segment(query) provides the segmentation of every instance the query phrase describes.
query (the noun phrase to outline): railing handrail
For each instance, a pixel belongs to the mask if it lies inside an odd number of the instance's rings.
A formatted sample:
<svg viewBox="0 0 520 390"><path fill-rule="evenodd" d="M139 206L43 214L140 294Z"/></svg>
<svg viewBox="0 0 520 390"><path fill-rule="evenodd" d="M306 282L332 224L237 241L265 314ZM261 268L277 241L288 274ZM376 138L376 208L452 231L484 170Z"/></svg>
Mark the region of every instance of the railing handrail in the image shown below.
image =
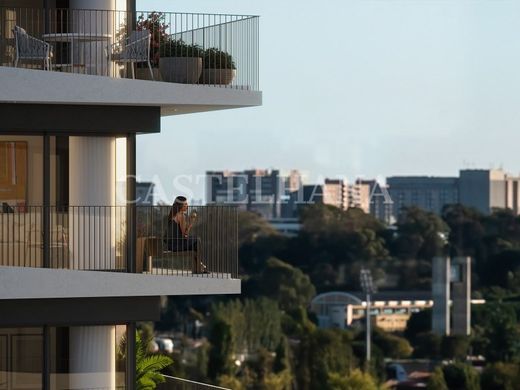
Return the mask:
<svg viewBox="0 0 520 390"><path fill-rule="evenodd" d="M199 274L203 277L226 279L239 279L238 257L238 209L230 205L211 205L189 206L186 212L187 218L193 218L190 231L182 235L170 218L171 206L166 205L62 206L22 206L11 206L0 214L0 265L45 268L57 268L92 271L146 273L159 275L190 276ZM135 239L129 235L133 228L137 233ZM136 213L127 213L135 207ZM48 215L49 227L45 224Z"/></svg>
<svg viewBox="0 0 520 390"><path fill-rule="evenodd" d="M128 78L184 84L222 87L243 90L259 91L259 15L248 15L244 14L108 9L15 7L0 6L0 24L5 25L0 42L0 66L17 67L119 78ZM52 49L44 52L35 47L20 44L12 38L10 31L16 24L23 29L26 39L35 39ZM150 30L149 38L128 42L123 39L132 35L131 31Z"/></svg>
<svg viewBox="0 0 520 390"><path fill-rule="evenodd" d="M141 13L148 14L154 13L167 14L190 15L207 16L239 17L241 21L242 20L255 18L259 18L260 15L233 14L225 13L216 13L196 12L174 11L143 10L139 10L131 11L133 10L111 9L100 9L94 8L90 9L80 8L72 8L54 7L50 8L36 7L28 7L6 6L1 5L0 9L18 9L23 10L27 9L36 10L43 10L54 11L58 10L71 11L81 11L104 12L113 12L132 13L137 14Z"/></svg>
<svg viewBox="0 0 520 390"><path fill-rule="evenodd" d="M190 380L182 378L171 376L165 375L161 375L164 377L170 379L178 380L179 381L192 384L197 385L205 386L213 389L224 390L231 390L231 389L218 386L204 383Z"/></svg>

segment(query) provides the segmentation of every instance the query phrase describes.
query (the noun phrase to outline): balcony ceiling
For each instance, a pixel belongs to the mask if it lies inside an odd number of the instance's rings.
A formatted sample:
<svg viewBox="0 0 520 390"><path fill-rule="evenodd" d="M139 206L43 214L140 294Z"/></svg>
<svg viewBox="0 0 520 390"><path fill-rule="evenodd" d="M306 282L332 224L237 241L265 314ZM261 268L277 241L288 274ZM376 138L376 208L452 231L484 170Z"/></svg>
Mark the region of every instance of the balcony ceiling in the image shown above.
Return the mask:
<svg viewBox="0 0 520 390"><path fill-rule="evenodd" d="M262 102L262 92L225 87L181 84L86 75L5 67L0 67L0 103L64 104L97 105L146 106L161 107L161 116L179 115L184 114L236 108L260 106Z"/></svg>

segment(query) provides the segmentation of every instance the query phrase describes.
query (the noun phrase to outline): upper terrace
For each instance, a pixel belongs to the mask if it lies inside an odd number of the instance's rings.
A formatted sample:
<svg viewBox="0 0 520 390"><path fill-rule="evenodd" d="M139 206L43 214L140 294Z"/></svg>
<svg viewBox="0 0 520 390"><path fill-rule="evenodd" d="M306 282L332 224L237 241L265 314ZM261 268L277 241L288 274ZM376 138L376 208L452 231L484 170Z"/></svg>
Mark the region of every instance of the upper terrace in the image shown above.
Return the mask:
<svg viewBox="0 0 520 390"><path fill-rule="evenodd" d="M262 96L259 90L259 20L258 16L166 12L75 9L55 9L0 7L0 76L4 87L0 91L0 102L67 104L141 105L160 106L163 115L260 105Z"/></svg>

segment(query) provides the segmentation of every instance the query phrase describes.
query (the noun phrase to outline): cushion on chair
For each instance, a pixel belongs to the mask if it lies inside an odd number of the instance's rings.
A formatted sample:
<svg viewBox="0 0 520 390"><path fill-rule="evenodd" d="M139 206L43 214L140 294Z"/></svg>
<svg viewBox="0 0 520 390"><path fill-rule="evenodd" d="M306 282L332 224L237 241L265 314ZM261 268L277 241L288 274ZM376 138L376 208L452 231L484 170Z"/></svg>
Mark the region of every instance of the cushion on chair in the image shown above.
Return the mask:
<svg viewBox="0 0 520 390"><path fill-rule="evenodd" d="M15 25L17 26L15 26L13 31L15 31L21 34L27 35L27 33L25 29L21 28L22 27Z"/></svg>

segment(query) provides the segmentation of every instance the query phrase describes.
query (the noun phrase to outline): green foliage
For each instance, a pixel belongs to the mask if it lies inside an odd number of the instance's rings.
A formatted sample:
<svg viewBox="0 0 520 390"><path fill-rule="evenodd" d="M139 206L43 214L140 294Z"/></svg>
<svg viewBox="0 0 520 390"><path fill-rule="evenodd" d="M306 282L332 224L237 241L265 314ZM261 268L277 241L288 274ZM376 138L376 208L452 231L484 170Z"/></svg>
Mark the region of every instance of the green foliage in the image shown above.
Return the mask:
<svg viewBox="0 0 520 390"><path fill-rule="evenodd" d="M161 43L160 50L160 57L204 57L204 50L199 45L193 44L188 44L182 40L168 39Z"/></svg>
<svg viewBox="0 0 520 390"><path fill-rule="evenodd" d="M260 294L270 298L279 303L280 307L284 310L289 310L299 307L307 307L311 300L316 294L315 288L311 282L309 277L297 268L276 258L271 258L266 262L266 267L258 279L258 285L260 289Z"/></svg>
<svg viewBox="0 0 520 390"><path fill-rule="evenodd" d="M495 363L486 367L481 374L481 388L487 390L520 390L520 368L518 364Z"/></svg>
<svg viewBox="0 0 520 390"><path fill-rule="evenodd" d="M384 331L380 329L376 328L372 333L372 337L373 343L379 347L385 358L400 359L407 358L412 354L413 350L409 342L404 338Z"/></svg>
<svg viewBox="0 0 520 390"><path fill-rule="evenodd" d="M236 69L236 66L233 57L228 53L217 48L209 48L205 50L203 59L204 63L204 69Z"/></svg>
<svg viewBox="0 0 520 390"><path fill-rule="evenodd" d="M386 258L388 253L384 245L384 240L377 234L383 230L383 225L375 218L359 209L354 208L344 211L332 206L322 205L314 205L303 208L300 214L303 238L308 240L314 247L319 246L321 250L328 251L331 260L336 263L343 261L351 262L358 260L369 261Z"/></svg>
<svg viewBox="0 0 520 390"><path fill-rule="evenodd" d="M443 367L443 372L446 383L449 389L458 390L458 389L471 390L480 390L480 384L479 377L477 372L472 366L462 363L455 363Z"/></svg>
<svg viewBox="0 0 520 390"><path fill-rule="evenodd" d="M300 306L285 313L282 318L283 319L282 324L283 330L286 335L295 337L299 338L304 336L309 333L313 332L316 328L316 325L309 319L307 311L305 308Z"/></svg>
<svg viewBox="0 0 520 390"><path fill-rule="evenodd" d="M432 212L427 212L416 207L404 208L400 216L397 224L398 230L398 236L393 244L394 250L399 257L404 258L423 259L429 261L435 256L443 254L449 229L442 219Z"/></svg>
<svg viewBox="0 0 520 390"><path fill-rule="evenodd" d="M254 351L262 347L266 348L267 350L274 351L279 344L282 337L281 324L281 314L278 305L275 301L264 298L260 298L255 300L246 300L242 303L239 299L215 305L212 310L212 316L215 321L222 321L229 325L233 342L234 352L240 353L244 351Z"/></svg>
<svg viewBox="0 0 520 390"><path fill-rule="evenodd" d="M431 331L432 317L432 309L426 309L412 314L407 322L407 326L404 333L405 337L409 339L413 343L418 335L427 332Z"/></svg>
<svg viewBox="0 0 520 390"><path fill-rule="evenodd" d="M173 363L172 359L167 356L158 354L149 354L147 350L148 348L149 340L142 339L140 333L136 331L136 390L152 390L156 388L157 384L165 382L164 378L161 374L161 370L167 367Z"/></svg>
<svg viewBox="0 0 520 390"><path fill-rule="evenodd" d="M414 339L415 341L413 345L414 349L413 356L417 358L428 358L435 359L440 358L441 354L441 350L442 336L431 332L426 332L417 334Z"/></svg>
<svg viewBox="0 0 520 390"><path fill-rule="evenodd" d="M474 336L480 340L479 352L483 353L489 361L494 362L500 361L507 362L520 362L520 325L518 324L517 315L514 306L505 303L493 302L481 306L475 311L474 324Z"/></svg>
<svg viewBox="0 0 520 390"><path fill-rule="evenodd" d="M477 250L481 244L481 241L484 235L484 228L480 222L483 217L483 215L475 209L465 207L459 204L445 206L442 212L442 219L446 222L450 229L449 240L452 255L471 256L475 256Z"/></svg>
<svg viewBox="0 0 520 390"><path fill-rule="evenodd" d="M230 324L223 320L219 319L215 319L212 324L209 339L212 346L210 350L210 357L208 367L208 377L215 379L221 375L228 376L234 374L234 368L233 355L235 347L233 340L232 328Z"/></svg>
<svg viewBox="0 0 520 390"><path fill-rule="evenodd" d="M222 375L234 375L237 369L234 362L239 354L253 354L260 350L275 351L284 341L284 336L281 327L281 312L276 302L265 298L261 298L254 300L247 300L243 302L236 300L214 305L212 311L209 340L212 346L210 353L208 376L214 379Z"/></svg>
<svg viewBox="0 0 520 390"><path fill-rule="evenodd" d="M450 359L457 359L462 360L466 358L469 352L470 340L467 336L460 336L446 336L442 337L441 344L441 354L443 358Z"/></svg>
<svg viewBox="0 0 520 390"><path fill-rule="evenodd" d="M377 385L374 380L369 374L365 373L358 369L354 369L349 375L342 375L338 373L334 372L329 374L328 384L330 389L337 390L376 390L378 389Z"/></svg>
<svg viewBox="0 0 520 390"><path fill-rule="evenodd" d="M290 369L290 365L289 358L290 352L288 343L287 338L283 337L280 342L275 351L276 355L273 364L273 373L279 373L285 370Z"/></svg>
<svg viewBox="0 0 520 390"><path fill-rule="evenodd" d="M428 380L426 389L429 390L449 390L444 377L443 370L439 367L437 367L432 374Z"/></svg>
<svg viewBox="0 0 520 390"><path fill-rule="evenodd" d="M238 214L238 224L239 228L238 237L239 246L241 247L247 244L254 243L259 237L276 236L280 236L280 234L270 225L268 221L263 218L259 215L255 213L247 211L243 211Z"/></svg>
<svg viewBox="0 0 520 390"><path fill-rule="evenodd" d="M481 279L486 285L495 286L499 286L510 292L516 293L520 291L520 249L506 249L499 253L490 257L486 268L487 272L484 272Z"/></svg>
<svg viewBox="0 0 520 390"><path fill-rule="evenodd" d="M300 343L296 352L296 376L298 380L298 388L305 389L319 389L328 390L332 388L326 387L328 382L329 373L334 372L342 374L347 374L356 364L356 360L353 354L352 347L352 338L351 333L337 329L317 329L313 332L308 334L300 340Z"/></svg>
<svg viewBox="0 0 520 390"><path fill-rule="evenodd" d="M291 373L289 369L286 369L278 373L269 373L265 375L264 382L264 390L292 390L292 377Z"/></svg>
<svg viewBox="0 0 520 390"><path fill-rule="evenodd" d="M222 387L234 390L242 390L245 388L244 387L239 379L233 376L227 375L222 375L218 377L218 385Z"/></svg>

